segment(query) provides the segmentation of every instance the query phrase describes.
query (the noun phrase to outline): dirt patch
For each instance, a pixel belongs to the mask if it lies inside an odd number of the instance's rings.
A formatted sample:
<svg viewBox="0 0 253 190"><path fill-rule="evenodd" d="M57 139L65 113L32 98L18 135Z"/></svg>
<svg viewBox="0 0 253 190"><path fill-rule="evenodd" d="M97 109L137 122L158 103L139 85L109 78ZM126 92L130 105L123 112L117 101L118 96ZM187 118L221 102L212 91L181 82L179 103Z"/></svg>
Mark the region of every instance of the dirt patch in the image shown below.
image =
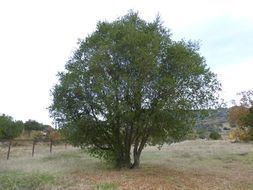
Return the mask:
<svg viewBox="0 0 253 190"><path fill-rule="evenodd" d="M253 175L250 176L245 174L246 175L234 176L232 175L226 176L214 174L205 174L194 171L190 172L173 170L161 168L140 168L142 169L130 170L124 170L118 171L112 170L108 171L86 172L81 173L71 176L72 184L76 184L70 188L73 189L79 189L82 187L86 186L86 189L96 189L96 184L115 184L118 190L160 190L202 190L238 190L238 186L243 186L245 184L250 184L253 179Z"/></svg>

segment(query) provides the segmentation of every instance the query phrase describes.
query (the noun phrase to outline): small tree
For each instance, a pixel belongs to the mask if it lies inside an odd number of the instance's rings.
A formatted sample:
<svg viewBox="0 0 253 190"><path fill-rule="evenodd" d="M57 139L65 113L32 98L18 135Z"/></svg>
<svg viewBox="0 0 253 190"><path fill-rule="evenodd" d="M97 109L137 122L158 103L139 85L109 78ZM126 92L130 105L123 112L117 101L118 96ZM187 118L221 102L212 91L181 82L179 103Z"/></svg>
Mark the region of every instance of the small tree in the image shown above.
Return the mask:
<svg viewBox="0 0 253 190"><path fill-rule="evenodd" d="M18 136L22 133L23 127L23 122L21 121L14 121L12 117L8 116L3 114L3 115L0 116L0 139L8 139L6 140L12 139Z"/></svg>
<svg viewBox="0 0 253 190"><path fill-rule="evenodd" d="M246 116L248 113L248 108L242 105L236 105L228 109L229 116L228 120L231 127L236 127L241 128L243 127L243 123L242 118Z"/></svg>
<svg viewBox="0 0 253 190"><path fill-rule="evenodd" d="M232 127L236 127L236 129L233 135L236 138L238 138L242 140L252 140L253 138L253 91L251 90L247 90L249 91L244 91L240 93L237 94L241 96L240 103L240 104L234 106L229 109L229 122Z"/></svg>
<svg viewBox="0 0 253 190"><path fill-rule="evenodd" d="M66 72L59 73L59 82L52 91L53 103L50 107L50 113L71 144L87 149L92 155L112 161L118 167L124 166L134 168L139 166L141 153L144 147L149 143L161 145L169 140L178 141L187 133L194 119L194 110L200 110L212 107L217 103L216 92L220 90L220 86L215 74L208 69L205 63L205 59L198 54L199 47L197 43L182 41L177 42L172 40L169 30L163 27L159 19L149 23L139 18L137 13L131 12L125 16L113 22L98 22L97 30L84 40L79 41L79 46L72 57L66 65Z"/></svg>
<svg viewBox="0 0 253 190"><path fill-rule="evenodd" d="M244 127L246 128L246 133L247 135L245 140L253 140L253 107L251 107L250 109L249 107L248 113L241 119Z"/></svg>

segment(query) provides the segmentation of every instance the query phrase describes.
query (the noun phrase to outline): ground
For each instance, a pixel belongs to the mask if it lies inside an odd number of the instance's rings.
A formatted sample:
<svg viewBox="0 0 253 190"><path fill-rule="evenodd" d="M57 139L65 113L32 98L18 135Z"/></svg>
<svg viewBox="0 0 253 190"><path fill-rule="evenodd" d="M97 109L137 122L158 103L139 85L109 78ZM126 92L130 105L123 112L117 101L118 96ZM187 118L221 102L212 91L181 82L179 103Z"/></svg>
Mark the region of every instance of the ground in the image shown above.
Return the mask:
<svg viewBox="0 0 253 190"><path fill-rule="evenodd" d="M34 157L31 157L31 146L17 146L11 149L10 160L6 160L6 154L7 148L0 148L0 190L64 190L97 190L101 189L128 190L142 189L145 190L248 190L253 189L253 143L232 143L228 141L222 141L196 140L194 141L186 141L164 146L160 151L155 147L147 147L144 151L141 158L141 168L132 170L126 169L120 170L116 170L102 162L89 156L81 150L69 146L66 148L62 145L54 146L50 155L48 145L37 145L35 151Z"/></svg>

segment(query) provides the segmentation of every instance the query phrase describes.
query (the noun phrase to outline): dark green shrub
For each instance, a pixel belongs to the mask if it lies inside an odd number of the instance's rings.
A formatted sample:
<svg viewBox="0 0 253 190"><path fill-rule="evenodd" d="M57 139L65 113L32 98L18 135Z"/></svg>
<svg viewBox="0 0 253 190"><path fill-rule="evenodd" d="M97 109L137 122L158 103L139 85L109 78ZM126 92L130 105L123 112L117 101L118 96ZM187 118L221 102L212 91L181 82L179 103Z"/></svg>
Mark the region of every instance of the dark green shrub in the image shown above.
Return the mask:
<svg viewBox="0 0 253 190"><path fill-rule="evenodd" d="M210 133L209 138L215 140L221 139L221 136L218 132L214 131Z"/></svg>

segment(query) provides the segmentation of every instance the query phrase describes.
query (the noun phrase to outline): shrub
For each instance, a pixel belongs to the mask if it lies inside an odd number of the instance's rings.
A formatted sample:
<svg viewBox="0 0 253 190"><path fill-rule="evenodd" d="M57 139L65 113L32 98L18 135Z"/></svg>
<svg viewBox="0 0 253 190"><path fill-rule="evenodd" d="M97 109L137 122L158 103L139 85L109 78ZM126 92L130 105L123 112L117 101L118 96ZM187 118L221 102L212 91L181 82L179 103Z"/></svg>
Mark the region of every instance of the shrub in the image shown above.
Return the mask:
<svg viewBox="0 0 253 190"><path fill-rule="evenodd" d="M0 139L13 139L20 135L22 132L23 126L23 122L21 121L14 121L12 117L2 114L4 115L0 115Z"/></svg>
<svg viewBox="0 0 253 190"><path fill-rule="evenodd" d="M198 138L202 139L206 139L208 136L208 132L204 130L197 130L197 132Z"/></svg>
<svg viewBox="0 0 253 190"><path fill-rule="evenodd" d="M214 131L210 133L209 138L215 140L221 139L221 136L218 132Z"/></svg>

